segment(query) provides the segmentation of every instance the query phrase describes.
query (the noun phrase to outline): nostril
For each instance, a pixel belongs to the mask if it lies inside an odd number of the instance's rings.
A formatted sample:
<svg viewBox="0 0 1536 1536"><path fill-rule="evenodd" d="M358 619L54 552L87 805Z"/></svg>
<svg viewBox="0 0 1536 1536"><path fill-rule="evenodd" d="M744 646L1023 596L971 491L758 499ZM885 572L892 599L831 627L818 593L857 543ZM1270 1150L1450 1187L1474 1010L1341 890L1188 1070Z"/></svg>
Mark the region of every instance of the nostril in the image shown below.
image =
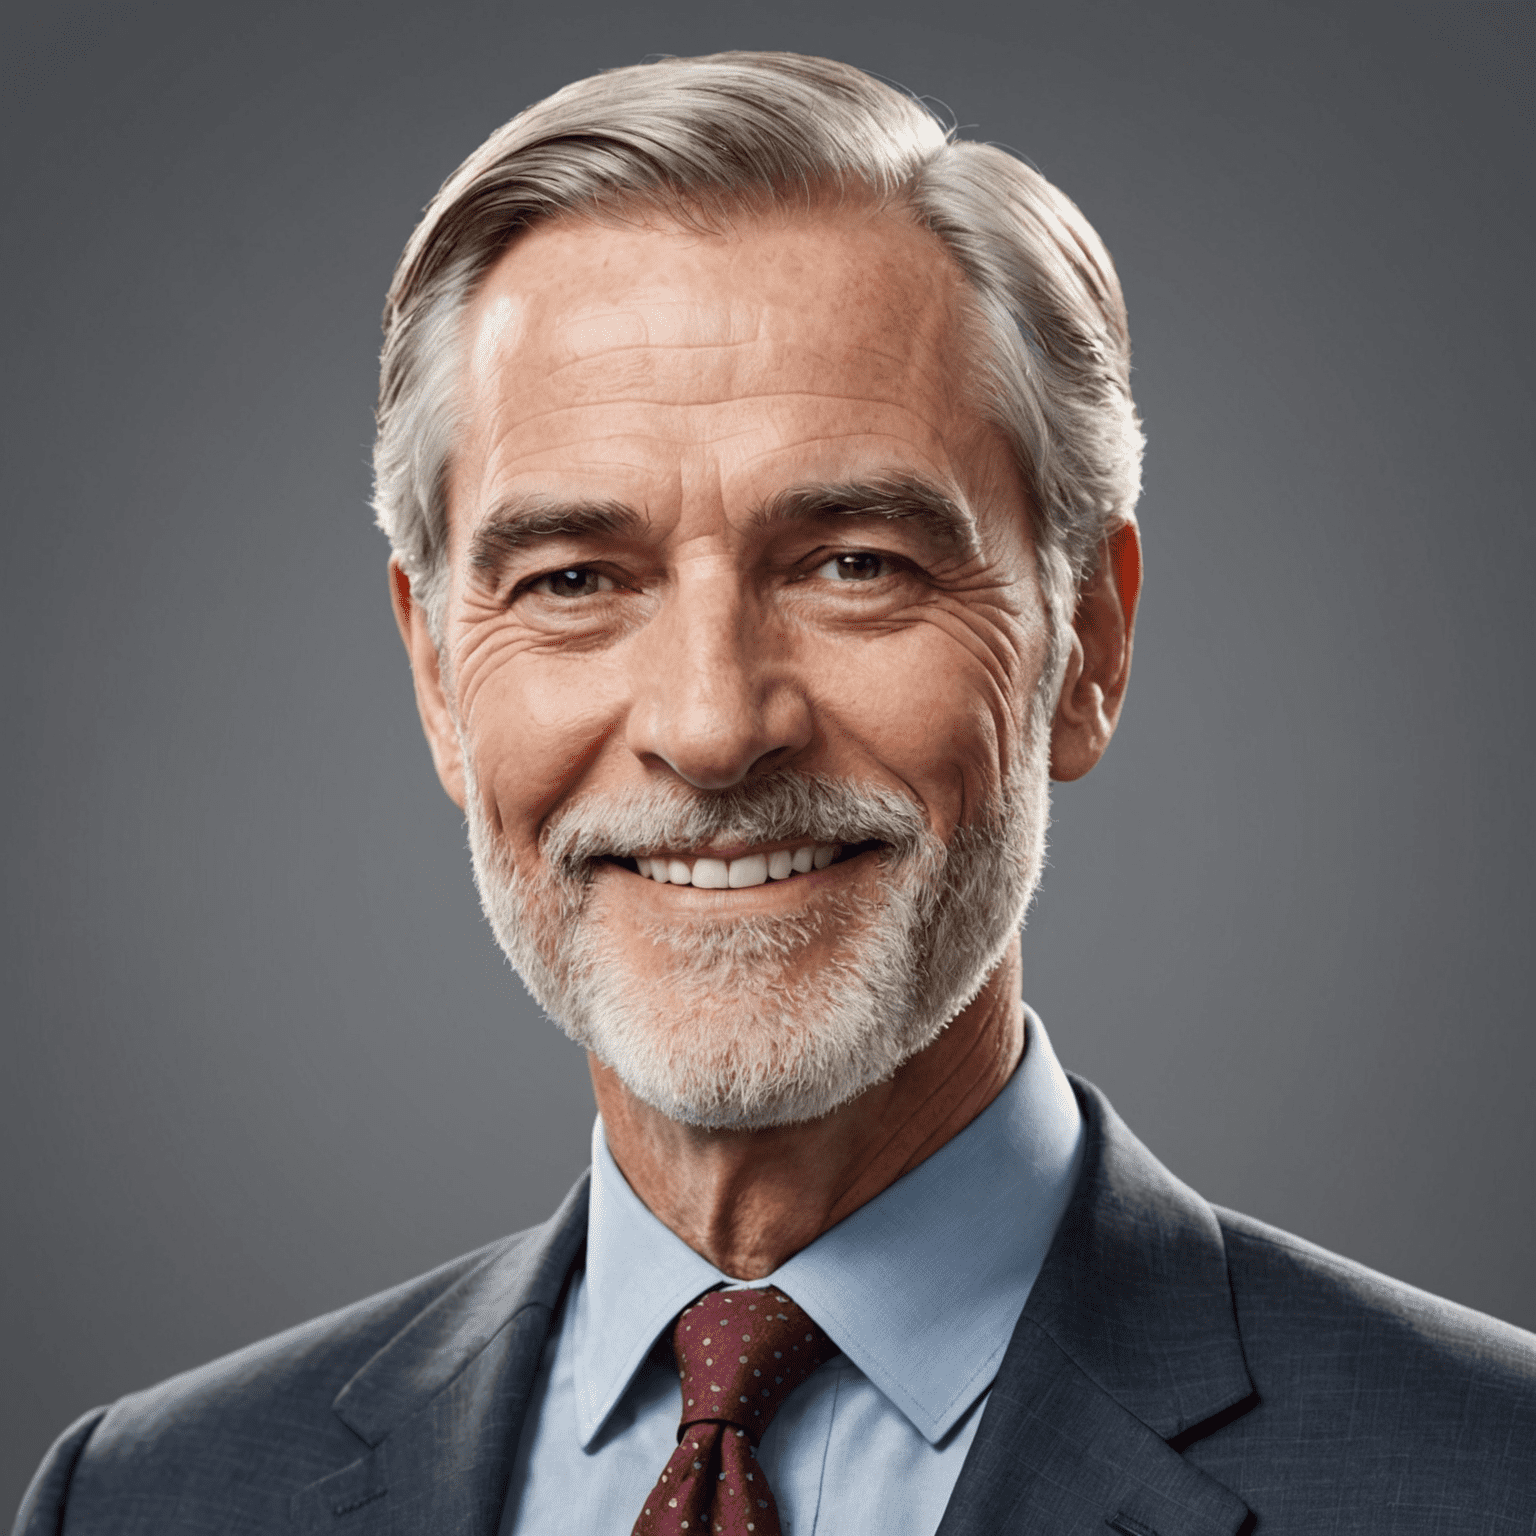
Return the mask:
<svg viewBox="0 0 1536 1536"><path fill-rule="evenodd" d="M636 652L632 676L634 691L625 733L626 742L636 757L666 766L691 788L716 791L733 787L750 776L782 768L805 750L813 735L807 697L792 677L780 675L762 653L765 642L754 641L747 656L695 633L687 637L700 640L698 645L673 645Z"/></svg>

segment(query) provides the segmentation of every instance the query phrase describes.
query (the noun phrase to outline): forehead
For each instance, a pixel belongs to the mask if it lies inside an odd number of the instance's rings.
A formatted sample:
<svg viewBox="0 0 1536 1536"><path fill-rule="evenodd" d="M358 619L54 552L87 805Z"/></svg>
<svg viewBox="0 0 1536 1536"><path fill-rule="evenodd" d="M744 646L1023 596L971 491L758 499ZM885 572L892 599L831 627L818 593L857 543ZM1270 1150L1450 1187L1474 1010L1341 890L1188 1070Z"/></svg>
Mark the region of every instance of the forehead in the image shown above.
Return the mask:
<svg viewBox="0 0 1536 1536"><path fill-rule="evenodd" d="M710 482L724 500L768 494L787 482L899 470L953 483L963 493L966 465L989 432L970 400L966 282L938 239L896 210L856 207L802 213L743 216L722 232L702 232L660 219L636 225L564 217L524 234L491 270L466 313L463 433L452 499L473 511L491 496L579 488L653 506L688 483Z"/></svg>

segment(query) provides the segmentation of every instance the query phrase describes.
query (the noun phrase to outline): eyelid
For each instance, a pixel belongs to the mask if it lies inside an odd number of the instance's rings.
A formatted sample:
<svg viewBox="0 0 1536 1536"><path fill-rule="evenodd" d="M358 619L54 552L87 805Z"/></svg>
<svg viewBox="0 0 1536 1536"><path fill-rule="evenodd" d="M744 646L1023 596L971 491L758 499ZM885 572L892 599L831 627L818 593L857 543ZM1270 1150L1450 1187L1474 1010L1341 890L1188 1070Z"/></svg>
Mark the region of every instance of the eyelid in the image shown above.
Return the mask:
<svg viewBox="0 0 1536 1536"><path fill-rule="evenodd" d="M915 567L910 559L881 549L854 547L831 549L824 548L813 553L806 562L808 573L814 576L823 569L845 558L862 556L876 560L887 568L876 576L863 579L866 585L904 571L912 571ZM845 584L860 584L856 581Z"/></svg>
<svg viewBox="0 0 1536 1536"><path fill-rule="evenodd" d="M516 582L505 600L510 604L534 588L541 582L568 572L587 573L608 584L599 588L599 593L618 589L621 584L611 573L603 569L599 562L569 562L550 567L530 575Z"/></svg>

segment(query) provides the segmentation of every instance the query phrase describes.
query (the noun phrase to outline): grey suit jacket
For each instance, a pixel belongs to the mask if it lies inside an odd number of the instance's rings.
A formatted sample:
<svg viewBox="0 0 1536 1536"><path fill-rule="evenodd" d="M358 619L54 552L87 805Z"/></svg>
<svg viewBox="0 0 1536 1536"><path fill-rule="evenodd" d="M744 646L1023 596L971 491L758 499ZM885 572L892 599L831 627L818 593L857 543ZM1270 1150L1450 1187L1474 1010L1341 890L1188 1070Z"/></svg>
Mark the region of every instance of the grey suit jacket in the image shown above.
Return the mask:
<svg viewBox="0 0 1536 1536"><path fill-rule="evenodd" d="M1155 1162L1093 1087L1076 1082L1089 1130L1081 1180L1007 1351L942 1525L940 1535L1244 1536L1248 1533L1523 1533L1536 1532L1536 1336L1411 1289L1252 1220L1212 1208ZM585 1180L549 1221L401 1286L87 1415L63 1435L42 1466L17 1518L17 1536L167 1536L291 1532L346 1536L495 1536L532 1381L559 1297L585 1238Z"/></svg>

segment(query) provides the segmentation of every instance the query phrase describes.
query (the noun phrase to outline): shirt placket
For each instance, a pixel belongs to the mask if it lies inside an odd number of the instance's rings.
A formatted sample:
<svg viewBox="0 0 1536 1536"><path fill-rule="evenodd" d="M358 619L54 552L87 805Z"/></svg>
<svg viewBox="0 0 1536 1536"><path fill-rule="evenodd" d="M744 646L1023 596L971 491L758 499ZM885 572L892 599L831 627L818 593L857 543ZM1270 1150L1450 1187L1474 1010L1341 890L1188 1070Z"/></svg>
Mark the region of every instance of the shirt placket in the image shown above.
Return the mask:
<svg viewBox="0 0 1536 1536"><path fill-rule="evenodd" d="M760 1451L769 1480L775 1490L784 1536L819 1536L823 1485L836 1419L840 1389L850 1364L841 1354L825 1364L785 1402L768 1431Z"/></svg>

